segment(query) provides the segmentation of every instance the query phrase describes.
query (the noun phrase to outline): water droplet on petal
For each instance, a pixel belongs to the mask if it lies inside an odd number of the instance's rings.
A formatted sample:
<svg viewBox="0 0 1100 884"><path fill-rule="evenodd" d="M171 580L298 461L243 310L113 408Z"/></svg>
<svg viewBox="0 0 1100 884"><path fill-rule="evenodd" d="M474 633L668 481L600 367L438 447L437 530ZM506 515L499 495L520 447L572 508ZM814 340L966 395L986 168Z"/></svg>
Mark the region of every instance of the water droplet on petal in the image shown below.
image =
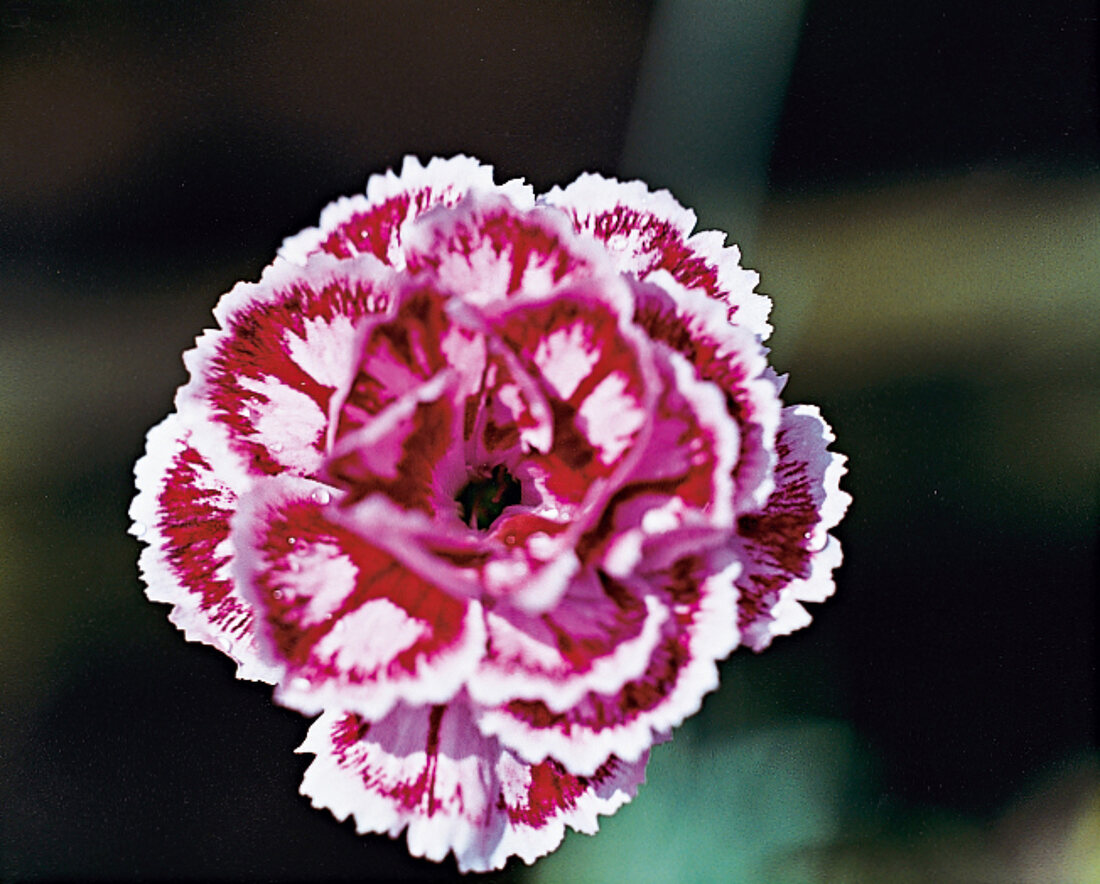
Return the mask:
<svg viewBox="0 0 1100 884"><path fill-rule="evenodd" d="M293 547L297 544L297 538L293 536L287 537L287 542L288 546Z"/></svg>
<svg viewBox="0 0 1100 884"><path fill-rule="evenodd" d="M275 589L272 593L273 598L277 599L282 599L284 595L283 591L279 589Z"/></svg>
<svg viewBox="0 0 1100 884"><path fill-rule="evenodd" d="M307 678L301 677L296 677L291 680L290 685L290 689L297 691L308 691L311 687L311 683Z"/></svg>
<svg viewBox="0 0 1100 884"><path fill-rule="evenodd" d="M143 523L137 522L132 526L132 532L136 537L140 538L144 536L147 531L147 527Z"/></svg>
<svg viewBox="0 0 1100 884"><path fill-rule="evenodd" d="M331 495L326 489L318 489L313 491L311 496L313 500L319 504L324 505L328 504L331 499Z"/></svg>
<svg viewBox="0 0 1100 884"><path fill-rule="evenodd" d="M279 453L283 451L284 447L283 443L277 441L270 443L270 450L275 453Z"/></svg>

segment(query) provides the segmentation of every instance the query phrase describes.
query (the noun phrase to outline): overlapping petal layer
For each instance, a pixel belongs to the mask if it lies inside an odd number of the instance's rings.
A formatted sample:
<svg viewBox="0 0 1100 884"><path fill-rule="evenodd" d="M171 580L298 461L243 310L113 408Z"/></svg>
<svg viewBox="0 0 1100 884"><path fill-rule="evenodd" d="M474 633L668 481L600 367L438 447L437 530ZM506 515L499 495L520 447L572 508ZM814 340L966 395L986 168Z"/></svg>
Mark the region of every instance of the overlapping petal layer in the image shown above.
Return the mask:
<svg viewBox="0 0 1100 884"><path fill-rule="evenodd" d="M809 620L802 605L829 595L840 548L829 534L849 502L838 486L844 460L826 449L832 434L812 407L783 408L764 346L769 303L719 234L693 232L695 217L666 193L587 175L537 201L522 181L496 186L489 168L460 156L372 178L365 194L329 205L318 226L289 239L258 283L236 286L215 309L217 323L184 358L192 379L177 393L177 412L150 433L131 513L147 547L140 560L150 599L167 602L188 638L214 644L238 661L240 675L275 683L278 702L320 716L302 749L315 754L302 791L363 831L407 832L411 852L436 860L453 851L463 870L499 869L512 854L529 862L559 844L566 825L585 832L635 794L650 747L695 710L717 683L717 663L742 642L757 650Z"/></svg>
<svg viewBox="0 0 1100 884"><path fill-rule="evenodd" d="M642 668L623 669L618 685L609 691L591 690L564 709L555 709L545 701L534 699L515 700L482 712L477 721L482 732L498 738L526 761L537 762L551 756L578 774L596 770L610 754L629 762L641 757L652 744L699 709L703 695L718 685L717 663L735 648L738 635L727 626L736 616L736 592L732 584L740 568L735 561L720 571L699 558L685 558L658 574L649 575L649 583L657 589L648 599L658 600L667 615Z"/></svg>
<svg viewBox="0 0 1100 884"><path fill-rule="evenodd" d="M833 571L841 562L840 543L828 532L840 522L852 498L838 487L844 471L844 457L826 449L835 437L814 406L785 407L777 440L778 461L774 490L762 510L741 516L738 527L737 550L745 569L737 583L741 593L739 620L744 642L755 650L764 650L775 636L788 634L809 624L811 618L801 602L822 602L834 592Z"/></svg>
<svg viewBox="0 0 1100 884"><path fill-rule="evenodd" d="M486 871L501 868L511 855L530 863L558 846L567 827L594 834L598 816L612 813L632 798L644 777L645 755L630 764L611 757L588 776L573 775L552 759L530 765L492 739L481 736L473 720L469 704L461 699L445 706L399 707L383 719L371 722L351 713L327 712L315 722L300 750L317 756L305 773L302 789L316 807L329 809L341 821L351 815L359 832L377 832L397 836L407 827L410 853L439 861L452 850L461 871Z"/></svg>

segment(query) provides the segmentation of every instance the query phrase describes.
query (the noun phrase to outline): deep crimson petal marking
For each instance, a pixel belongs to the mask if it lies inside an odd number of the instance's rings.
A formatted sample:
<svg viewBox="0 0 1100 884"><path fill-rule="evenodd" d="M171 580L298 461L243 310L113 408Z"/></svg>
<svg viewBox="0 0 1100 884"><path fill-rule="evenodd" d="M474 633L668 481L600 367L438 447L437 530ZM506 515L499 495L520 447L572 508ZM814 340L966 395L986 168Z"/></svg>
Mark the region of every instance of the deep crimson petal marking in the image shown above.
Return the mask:
<svg viewBox="0 0 1100 884"><path fill-rule="evenodd" d="M738 526L738 549L745 566L737 585L741 593L739 622L747 644L755 650L764 650L775 635L784 635L808 625L810 617L800 603L804 601L822 602L834 592L832 572L841 562L840 546L828 531L840 521L852 498L838 486L845 469L845 457L826 450L834 435L814 407L798 406L784 409L777 442L779 461L776 471L776 487L762 511L741 516Z"/></svg>
<svg viewBox="0 0 1100 884"><path fill-rule="evenodd" d="M507 197L483 195L476 199L468 197L452 211L428 213L410 228L405 247L408 267L414 271L429 271L447 290L459 292L471 303L484 304L502 300L521 292L527 295L541 295L604 271L608 267L603 253L574 236L568 222L560 213L539 209L520 211Z"/></svg>
<svg viewBox="0 0 1100 884"><path fill-rule="evenodd" d="M354 330L361 318L386 311L393 295L391 275L371 259L340 266L330 260L316 260L306 270L285 264L273 266L257 285L242 284L225 297L215 312L225 331L208 332L185 359L194 379L180 396L195 399L211 420L225 427L229 444L254 473L275 475L288 470L299 475L313 475L323 459L333 398L349 385L356 338Z"/></svg>
<svg viewBox="0 0 1100 884"><path fill-rule="evenodd" d="M454 324L445 312L447 297L430 288L413 288L402 293L392 314L366 322L362 336L358 343L357 363L346 397L341 404L336 430L336 438L362 427L390 403L419 387L441 372L451 370L459 374L466 382L460 386L461 393L468 393L481 377L484 367L483 345L472 333Z"/></svg>
<svg viewBox="0 0 1100 884"><path fill-rule="evenodd" d="M802 604L829 596L841 551L831 532L850 500L838 485L845 459L827 450L833 434L812 406L782 407L782 381L767 363L768 301L721 233L693 233L696 217L665 192L588 175L538 200L521 180L497 186L490 168L463 156L371 176L364 193L329 204L317 225L287 240L258 283L238 283L214 308L217 324L183 358L191 378L176 394L176 412L149 433L131 512L149 599L172 604L171 618L190 639L215 645L238 661L240 676L272 682L278 703L319 718L301 749L314 754L302 791L362 832L407 833L410 852L436 861L453 852L461 870L500 869L512 855L530 862L559 845L567 826L586 833L635 794L651 747L662 740L717 686L717 663L742 642L757 650L810 620Z"/></svg>
<svg viewBox="0 0 1100 884"><path fill-rule="evenodd" d="M514 699L538 698L559 711L569 707L590 691L613 692L644 669L660 637L661 627L669 615L668 607L653 595L643 595L635 588L601 573L586 571L574 578L560 602L549 612L533 615L505 605L490 608L485 615L488 633L487 650L476 678L467 686L474 699L485 706L495 706Z"/></svg>
<svg viewBox="0 0 1100 884"><path fill-rule="evenodd" d="M490 335L510 350L528 375L538 379L551 413L553 446L545 454L533 452L525 462L541 492L561 506L579 506L594 488L618 472L635 453L649 429L656 378L649 346L626 323L621 310L630 308L630 302L620 300L629 292L615 286L586 285L557 292L553 298L521 302L499 311L488 320Z"/></svg>
<svg viewBox="0 0 1100 884"><path fill-rule="evenodd" d="M493 739L479 736L467 702L460 697L450 705L415 708L398 707L387 717L369 723L355 714L328 712L315 723L299 751L316 755L305 776L301 790L317 807L330 809L341 821L351 815L359 832L375 831L397 837L406 827L410 853L438 861L452 851L461 871L486 871L502 868L511 855L530 863L559 845L567 826L588 833L596 832L598 815L612 813L633 796L644 775L645 757L631 764L609 757L589 776L574 775L552 760L528 765Z"/></svg>
<svg viewBox="0 0 1100 884"><path fill-rule="evenodd" d="M701 558L686 558L678 561L653 579L671 612L645 669L613 692L590 692L566 710L554 711L544 701L528 699L514 700L481 713L477 723L484 734L494 736L528 762L539 762L550 756L578 774L593 771L611 754L628 761L640 757L653 743L699 709L703 695L718 686L717 662L734 650L738 637L723 626L736 617L736 593L732 585L739 569L736 563L719 572Z"/></svg>
<svg viewBox="0 0 1100 884"><path fill-rule="evenodd" d="M741 268L739 248L724 245L724 235L713 232L690 235L696 221L695 214L681 206L667 191L652 192L641 182L619 182L586 173L564 190L555 187L544 198L545 203L558 207L570 215L577 230L593 236L604 243L619 269L643 280L657 271L666 271L683 286L702 291L726 305L730 320L764 339L771 333L767 320L771 300L753 292L759 280L758 274Z"/></svg>
<svg viewBox="0 0 1100 884"><path fill-rule="evenodd" d="M480 604L453 597L414 572L381 547L331 521L326 514L331 508L317 499L324 488L313 483L273 480L243 499L234 534L243 557L240 570L265 625L261 632L272 664L284 668L278 693L279 701L312 715L333 704L371 716L383 715L399 698L421 703L441 703L452 697L475 667L485 639Z"/></svg>
<svg viewBox="0 0 1100 884"><path fill-rule="evenodd" d="M462 417L448 393L447 376L442 376L395 402L358 430L339 435L323 471L325 479L347 490L345 505L351 505L372 494L384 494L401 508L419 510L430 516L452 517L456 509L454 492L465 473L463 460Z"/></svg>
<svg viewBox="0 0 1100 884"><path fill-rule="evenodd" d="M779 421L780 404L777 385L769 374L764 349L746 330L729 324L718 305L689 290L683 290L658 275L655 279L666 286L638 284L634 287L636 302L634 319L652 339L667 345L688 359L702 379L714 383L724 396L728 413L737 422L741 439L734 473L736 510L753 510L761 506L771 492L776 458L774 439Z"/></svg>
<svg viewBox="0 0 1100 884"><path fill-rule="evenodd" d="M730 479L738 447L737 428L725 410L720 393L710 385L699 382L692 369L677 353L657 352L656 368L664 381L660 398L653 409L653 429L640 449L641 453L605 504L600 519L580 537L577 548L583 562L598 565L612 574L628 574L638 570L659 570L682 556L686 539L687 551L720 544L727 539L733 518L733 484Z"/></svg>
<svg viewBox="0 0 1100 884"><path fill-rule="evenodd" d="M254 640L254 613L232 576L234 552L229 540L229 525L238 503L238 494L245 481L243 473L216 457L217 448L206 444L213 435L207 426L195 432L184 429L179 415L173 415L149 432L147 452L135 470L141 490L129 511L135 523L131 531L148 544L140 559L141 571L149 599L174 605L171 618L185 633L188 639L216 646L237 661L239 677L274 682L274 673L263 661Z"/></svg>
<svg viewBox="0 0 1100 884"><path fill-rule="evenodd" d="M391 172L370 177L365 195L337 200L323 211L319 227L311 228L284 242L279 255L297 263L304 263L309 255L322 251L340 258L346 258L361 254L370 254L399 269L405 269L405 260L402 246L407 228L423 213L437 206L453 206L471 191L502 191L518 207L529 207L534 201L529 186L517 180L498 187L493 180L492 168L467 157L457 156L450 159L433 158L425 167L414 157L407 157L399 176Z"/></svg>

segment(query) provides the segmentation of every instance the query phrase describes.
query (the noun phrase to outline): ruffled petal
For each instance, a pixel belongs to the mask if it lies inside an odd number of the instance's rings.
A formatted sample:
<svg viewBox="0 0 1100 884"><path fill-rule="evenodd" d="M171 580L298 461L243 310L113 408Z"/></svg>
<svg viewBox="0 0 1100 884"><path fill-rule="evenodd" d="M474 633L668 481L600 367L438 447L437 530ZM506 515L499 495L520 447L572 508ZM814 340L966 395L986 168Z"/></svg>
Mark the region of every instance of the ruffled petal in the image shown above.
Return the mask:
<svg viewBox="0 0 1100 884"><path fill-rule="evenodd" d="M644 671L613 693L590 692L569 708L555 713L544 701L518 700L479 713L477 723L483 734L495 737L527 762L537 763L551 756L577 775L595 771L611 754L627 762L642 758L652 745L663 740L669 731L698 710L705 694L718 687L717 663L737 647L735 578L740 566L734 562L719 572L699 559L683 559L651 582L666 593L671 612Z"/></svg>
<svg viewBox="0 0 1100 884"><path fill-rule="evenodd" d="M535 615L509 605L497 605L486 611L488 641L485 655L468 688L474 700L488 707L518 699L541 700L557 712L568 708L590 691L612 693L645 670L669 614L668 606L652 594L598 572L586 571L573 578L560 602L551 610Z"/></svg>
<svg viewBox="0 0 1100 884"><path fill-rule="evenodd" d="M456 403L449 374L443 373L393 402L358 428L339 435L323 470L323 477L347 491L344 506L350 505L372 494L383 494L401 508L417 510L433 517L454 519L457 515L456 493L463 483L466 471L463 455L462 401Z"/></svg>
<svg viewBox="0 0 1100 884"><path fill-rule="evenodd" d="M456 398L472 395L481 383L485 366L484 345L477 333L455 323L446 311L448 296L439 293L433 286L420 281L399 293L389 314L370 318L363 322L355 339L356 351L352 377L333 424L336 438L363 426L392 402L420 387L443 371L456 374Z"/></svg>
<svg viewBox="0 0 1100 884"><path fill-rule="evenodd" d="M498 347L487 356L486 370L477 399L468 402L466 433L466 462L473 464L503 464L514 473L523 457L532 450L547 454L553 443L554 416L546 396L538 380L523 369L518 358L507 349Z"/></svg>
<svg viewBox="0 0 1100 884"><path fill-rule="evenodd" d="M631 325L629 291L620 280L606 280L560 290L552 297L537 299L524 298L486 317L487 336L511 353L527 375L536 380L551 412L553 424L552 443L547 452L532 451L520 467L524 477L535 484L545 504L565 510L572 517L596 509L595 501L606 494L638 456L650 429L653 405L660 382L654 366L651 346Z"/></svg>
<svg viewBox="0 0 1100 884"><path fill-rule="evenodd" d="M140 560L150 599L168 602L188 638L216 645L238 661L240 676L275 682L277 702L320 718L301 749L315 754L302 791L362 831L407 832L410 852L437 860L453 852L462 871L501 868L512 854L530 861L558 846L566 826L595 832L597 814L614 812L641 783L649 748L695 711L717 682L717 663L742 642L757 650L810 620L802 604L828 597L841 548L830 533L850 501L838 486L845 458L827 450L833 434L813 407L781 408L782 381L766 364L769 302L719 233L693 233L696 217L665 192L588 175L536 202L523 182L495 185L491 168L459 156L372 177L364 194L327 206L318 226L289 239L258 283L235 286L214 310L217 322L184 357L191 379L177 394L175 414L152 431L138 467L132 532L149 543Z"/></svg>
<svg viewBox="0 0 1100 884"><path fill-rule="evenodd" d="M343 263L321 255L304 267L276 261L257 284L241 283L223 298L214 312L222 328L207 331L183 358L193 378L177 395L177 407L207 416L225 432L228 445L243 461L251 475L274 475L286 472L302 476L314 475L322 463L333 406L341 400L352 380L357 358L355 326L362 318L387 310L394 292L392 273L371 257Z"/></svg>
<svg viewBox="0 0 1100 884"><path fill-rule="evenodd" d="M131 533L148 544L140 557L140 569L149 599L174 605L170 618L190 640L213 645L237 661L239 678L275 683L278 672L264 661L255 640L255 618L252 604L243 596L233 575L235 553L229 537L231 520L248 479L231 458L223 457L212 428L201 425L190 430L176 413L148 432L146 455L135 466L138 494L130 507Z"/></svg>
<svg viewBox="0 0 1100 884"><path fill-rule="evenodd" d="M734 520L732 472L738 450L738 427L727 413L720 390L698 379L692 366L676 352L657 352L655 364L662 383L651 421L652 427L626 475L605 502L600 518L578 541L578 553L585 563L597 565L610 574L624 576L639 570L658 570L691 551L727 544Z"/></svg>
<svg viewBox="0 0 1100 884"><path fill-rule="evenodd" d="M365 195L342 198L332 203L322 212L319 226L305 230L284 242L279 252L280 256L295 263L303 264L309 255L322 251L341 259L360 254L370 254L400 270L406 266L402 244L409 225L425 212L437 206L453 206L471 192L498 192L507 196L517 207L530 207L533 203L533 192L522 180L514 180L500 186L494 184L492 168L464 155L446 159L432 158L425 167L415 156L406 156L399 176L391 170L384 174L370 176Z"/></svg>
<svg viewBox="0 0 1100 884"><path fill-rule="evenodd" d="M739 512L758 510L765 503L774 486L775 440L780 414L779 387L767 363L765 350L750 331L729 323L722 305L694 290L683 288L664 271L655 271L648 280L659 284L635 284L634 289L636 303L635 320L653 340L667 345L688 359L702 378L717 385L725 397L727 410L737 422L741 437L734 475L734 507Z"/></svg>
<svg viewBox="0 0 1100 884"><path fill-rule="evenodd" d="M359 833L376 832L396 837L406 828L410 854L438 861L453 851L461 872L501 869L512 855L529 863L559 846L567 826L591 834L598 829L598 815L612 813L632 798L644 777L645 756L633 764L609 759L589 776L573 776L552 760L534 765L524 763L495 740L480 736L462 699L451 704L416 708L398 706L384 719L371 723L353 714L329 712L315 722L299 751L317 756L305 773L301 790L317 808L328 808L340 821L352 816Z"/></svg>
<svg viewBox="0 0 1100 884"><path fill-rule="evenodd" d="M411 703L437 703L449 700L473 672L484 648L485 632L480 603L450 596L375 544L331 521L326 515L340 506L326 486L305 480L268 479L241 500L232 530L238 550L238 573L262 616L261 637L270 662L281 669L277 700L308 715L329 708L349 709L374 718L385 714L399 698Z"/></svg>
<svg viewBox="0 0 1100 884"><path fill-rule="evenodd" d="M405 238L406 262L412 272L429 270L445 289L460 294L465 301L480 305L507 298L521 292L528 296L544 295L562 286L613 271L602 249L576 235L564 214L547 208L526 208L516 205L505 194L472 194L450 211L427 213L409 229Z"/></svg>
<svg viewBox="0 0 1100 884"><path fill-rule="evenodd" d="M695 214L678 203L667 190L652 192L641 181L621 182L593 174L584 174L563 190L556 187L539 201L560 208L570 216L576 230L594 237L605 245L620 272L630 273L643 280L656 271L665 270L683 286L702 291L726 305L731 321L765 340L772 331L767 319L771 306L771 299L753 292L759 281L758 274L740 267L740 251L735 245L724 246L724 234L713 231L691 234L696 222Z"/></svg>
<svg viewBox="0 0 1100 884"><path fill-rule="evenodd" d="M846 457L826 449L835 437L815 407L802 405L784 408L777 440L776 487L763 511L740 516L736 548L745 568L738 581L740 622L745 644L759 652L768 646L774 636L787 634L809 624L811 618L800 602L824 602L834 591L832 572L841 562L840 544L828 531L840 522L852 498L838 487L845 470Z"/></svg>

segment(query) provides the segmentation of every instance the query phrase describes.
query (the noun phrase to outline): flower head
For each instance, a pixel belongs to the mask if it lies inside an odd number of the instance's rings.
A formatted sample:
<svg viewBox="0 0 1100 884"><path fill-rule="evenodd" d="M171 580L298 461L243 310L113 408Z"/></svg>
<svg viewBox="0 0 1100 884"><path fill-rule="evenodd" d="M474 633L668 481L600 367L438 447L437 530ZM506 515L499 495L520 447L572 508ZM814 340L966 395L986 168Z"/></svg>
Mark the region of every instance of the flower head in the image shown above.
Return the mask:
<svg viewBox="0 0 1100 884"><path fill-rule="evenodd" d="M217 323L184 358L190 375L169 418L150 432L131 513L147 546L140 560L150 599L173 604L172 619L190 639L216 645L237 661L241 677L272 682L278 702L317 718L301 750L314 754L302 792L363 832L407 833L411 852L437 860L453 851L462 870L499 869L512 854L529 862L558 846L566 825L585 832L632 797L643 777L648 750L688 716L717 683L717 663L742 642L757 650L810 620L801 603L828 597L840 550L829 533L848 503L838 484L843 459L825 449L833 436L814 408L781 406L781 382L765 361L768 303L719 233L692 234L694 216L665 193L589 175L537 199L521 181L495 185L489 168L461 156L371 178L365 194L329 205L318 226L289 239L258 283L240 283L216 306Z"/></svg>

